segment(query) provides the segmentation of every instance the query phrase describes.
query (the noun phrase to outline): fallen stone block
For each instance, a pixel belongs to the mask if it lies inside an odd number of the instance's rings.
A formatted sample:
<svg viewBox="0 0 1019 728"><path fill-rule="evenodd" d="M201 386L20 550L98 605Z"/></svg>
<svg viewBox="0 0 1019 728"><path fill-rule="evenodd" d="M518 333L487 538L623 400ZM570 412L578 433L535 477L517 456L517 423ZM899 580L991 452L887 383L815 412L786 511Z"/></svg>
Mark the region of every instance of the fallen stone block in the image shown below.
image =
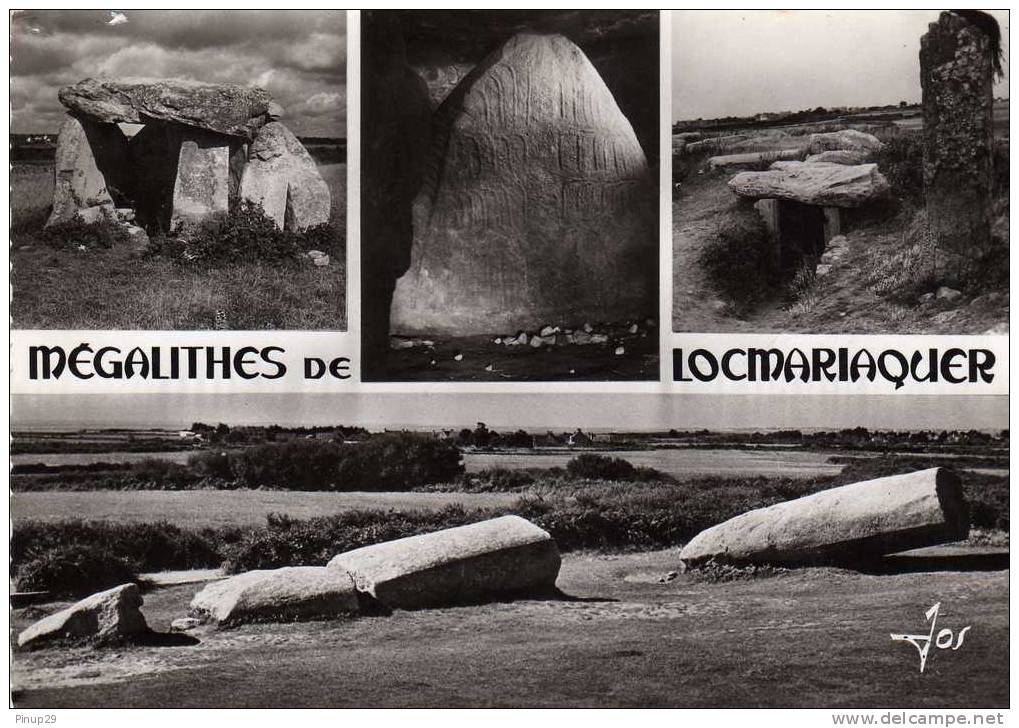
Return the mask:
<svg viewBox="0 0 1019 728"><path fill-rule="evenodd" d="M875 164L851 166L827 163L812 163L789 161L779 161L774 163L768 171L758 172L742 172L731 179L727 185L739 196L754 199L774 198L793 201L811 205L838 207L857 207L885 195L890 186Z"/></svg>
<svg viewBox="0 0 1019 728"><path fill-rule="evenodd" d="M554 589L561 561L557 546L547 532L519 516L506 516L482 522L377 544L338 555L329 562L329 568L349 573L358 589L371 595L386 607L408 609L478 602L497 597L548 594Z"/></svg>
<svg viewBox="0 0 1019 728"><path fill-rule="evenodd" d="M777 161L799 159L802 153L800 149L787 149L782 150L763 152L751 152L710 157L708 161L709 166L714 169L723 168L755 167Z"/></svg>
<svg viewBox="0 0 1019 728"><path fill-rule="evenodd" d="M815 162L849 165L857 165L871 162L873 156L871 152L866 150L832 150L809 155L804 160L809 163L817 163Z"/></svg>
<svg viewBox="0 0 1019 728"><path fill-rule="evenodd" d="M812 134L809 140L808 147L809 153L814 154L830 151L841 150L863 151L874 152L879 151L884 144L872 134L853 129L846 129L840 131Z"/></svg>
<svg viewBox="0 0 1019 728"><path fill-rule="evenodd" d="M20 633L18 637L18 646L24 648L35 648L57 640L88 640L97 645L119 642L150 631L144 616L139 609L143 602L137 585L130 582L90 596L63 610L39 620Z"/></svg>
<svg viewBox="0 0 1019 728"><path fill-rule="evenodd" d="M190 604L190 611L195 617L223 625L254 621L290 621L311 618L358 614L359 608L356 590L350 577L342 572L324 567L305 566L245 572L208 585L195 595Z"/></svg>
<svg viewBox="0 0 1019 728"><path fill-rule="evenodd" d="M831 489L793 500L748 512L701 532L683 548L679 558L689 567L709 561L733 563L762 563L796 565L828 563L856 563L891 553L964 539L968 533L968 515L958 476L950 470L935 468L906 474L875 479Z"/></svg>

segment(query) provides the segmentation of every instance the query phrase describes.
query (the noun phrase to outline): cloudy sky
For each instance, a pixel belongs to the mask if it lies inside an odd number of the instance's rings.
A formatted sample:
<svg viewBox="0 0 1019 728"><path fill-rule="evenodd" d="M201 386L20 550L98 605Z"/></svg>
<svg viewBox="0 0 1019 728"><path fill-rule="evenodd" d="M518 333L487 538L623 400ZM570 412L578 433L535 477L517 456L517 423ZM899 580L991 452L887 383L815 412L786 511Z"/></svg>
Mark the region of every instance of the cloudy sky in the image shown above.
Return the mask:
<svg viewBox="0 0 1019 728"><path fill-rule="evenodd" d="M1008 427L1008 396L871 396L705 395L536 393L414 393L394 394L236 394L12 395L11 420L13 429L43 429L184 427L195 421L241 424L321 425L334 424L360 425L373 429L408 427L430 429L472 426L480 420L497 429L570 430L579 427L594 430L660 430L672 428L746 429L867 427L910 430L975 429L997 430Z"/></svg>
<svg viewBox="0 0 1019 728"><path fill-rule="evenodd" d="M346 137L346 20L344 11L158 11L152 10L96 11L37 10L12 12L11 85L12 132L57 132L63 112L56 95L59 88L89 77L124 78L150 77L188 79L212 83L227 82L266 87L286 109L285 122L299 135Z"/></svg>
<svg viewBox="0 0 1019 728"><path fill-rule="evenodd" d="M672 117L674 121L833 106L862 106L896 104L901 100L919 102L921 95L918 58L920 38L939 14L938 10L853 11L672 11ZM990 11L1000 24L1005 52L1005 78L995 84L995 95L1008 97L1008 11Z"/></svg>

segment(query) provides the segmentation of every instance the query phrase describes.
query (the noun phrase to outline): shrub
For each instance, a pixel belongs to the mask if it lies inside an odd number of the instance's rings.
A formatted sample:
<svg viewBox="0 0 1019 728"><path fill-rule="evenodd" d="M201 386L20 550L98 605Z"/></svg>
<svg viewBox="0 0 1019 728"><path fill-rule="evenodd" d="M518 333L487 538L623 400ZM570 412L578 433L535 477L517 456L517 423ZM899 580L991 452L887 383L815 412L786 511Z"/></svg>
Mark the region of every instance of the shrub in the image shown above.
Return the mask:
<svg viewBox="0 0 1019 728"><path fill-rule="evenodd" d="M924 200L923 177L923 165L922 134L899 134L886 139L882 148L875 155L875 159L881 172L887 179L895 195L905 201L917 206L922 205Z"/></svg>
<svg viewBox="0 0 1019 728"><path fill-rule="evenodd" d="M33 556L16 567L14 577L18 589L26 591L49 591L58 595L81 596L135 580L135 571L130 561L124 557L86 545L72 543L50 549Z"/></svg>
<svg viewBox="0 0 1019 728"><path fill-rule="evenodd" d="M79 248L83 245L85 249L107 249L129 242L129 238L125 229L110 218L105 218L96 222L85 222L76 216L66 222L58 223L42 230L41 239L49 246L55 248Z"/></svg>
<svg viewBox="0 0 1019 728"><path fill-rule="evenodd" d="M725 215L720 217L712 234L699 255L699 262L707 277L717 289L734 302L737 312L746 312L760 301L764 292L771 290L779 282L780 273L774 252L774 245L761 219L752 206L737 204Z"/></svg>
<svg viewBox="0 0 1019 728"><path fill-rule="evenodd" d="M903 235L903 245L899 252L875 260L870 288L878 295L889 299L913 302L920 294L933 290L939 282L938 262L939 254L937 242L928 222L926 212L922 209L917 211Z"/></svg>
<svg viewBox="0 0 1019 728"><path fill-rule="evenodd" d="M130 465L131 474L140 482L139 488L178 490L193 488L198 479L192 470L187 466L167 460L155 458L147 458Z"/></svg>
<svg viewBox="0 0 1019 728"><path fill-rule="evenodd" d="M614 458L596 454L584 453L570 460L567 464L567 471L572 477L581 478L627 481L633 480L636 475L636 470L632 464L620 458Z"/></svg>
<svg viewBox="0 0 1019 728"><path fill-rule="evenodd" d="M188 263L217 263L244 260L280 261L295 257L304 250L316 249L339 255L343 246L342 237L334 227L328 224L317 225L301 232L280 230L272 218L267 216L260 204L242 201L233 212L213 215L198 221L185 221L173 235L155 237L152 247L153 253Z"/></svg>
<svg viewBox="0 0 1019 728"><path fill-rule="evenodd" d="M265 528L250 531L229 549L224 568L229 573L238 573L247 570L297 565L322 565L338 554L367 545L457 526L487 518L494 514L484 511L467 511L459 506L450 506L438 511L411 511L396 513L378 510L347 511L338 515L301 520L270 514Z"/></svg>
<svg viewBox="0 0 1019 728"><path fill-rule="evenodd" d="M423 484L453 481L464 472L459 448L451 442L402 432L379 435L357 445L344 445L343 457L339 465L337 482L343 490L390 490L409 489Z"/></svg>
<svg viewBox="0 0 1019 728"><path fill-rule="evenodd" d="M342 459L342 446L332 441L306 440L293 440L280 443L266 443L227 454L231 476L251 487L262 487L310 491L335 490L338 477L338 467Z"/></svg>
<svg viewBox="0 0 1019 728"><path fill-rule="evenodd" d="M24 565L37 560L36 573L59 576L58 565L70 563L82 553L93 553L98 563L113 563L112 559L122 560L132 572L215 567L222 561L224 545L237 540L242 529L234 527L196 531L183 529L167 522L139 523L115 523L104 521L65 520L54 522L25 521L15 524L10 542L11 574L17 576ZM64 588L60 580L44 584L40 575L33 582L37 588L58 591ZM90 571L90 580L99 572Z"/></svg>

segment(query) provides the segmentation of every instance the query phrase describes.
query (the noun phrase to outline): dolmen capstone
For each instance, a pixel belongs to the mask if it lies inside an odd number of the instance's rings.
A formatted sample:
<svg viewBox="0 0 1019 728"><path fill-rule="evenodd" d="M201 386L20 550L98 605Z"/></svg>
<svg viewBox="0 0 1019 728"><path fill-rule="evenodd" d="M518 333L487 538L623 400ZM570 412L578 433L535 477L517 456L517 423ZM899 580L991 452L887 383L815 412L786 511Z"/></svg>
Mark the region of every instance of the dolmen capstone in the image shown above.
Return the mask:
<svg viewBox="0 0 1019 728"><path fill-rule="evenodd" d="M349 574L358 590L369 594L387 608L412 609L478 602L494 598L553 593L561 561L556 544L547 532L519 516L506 516L471 524L368 546L338 555L329 562L328 568Z"/></svg>
<svg viewBox="0 0 1019 728"><path fill-rule="evenodd" d="M821 162L776 161L766 172L743 172L733 177L728 184L731 190L741 197L752 199L777 199L817 206L854 208L884 196L889 190L889 184L875 164L849 165Z"/></svg>
<svg viewBox="0 0 1019 728"><path fill-rule="evenodd" d="M229 84L211 84L174 80L119 81L88 79L61 89L58 95L67 112L57 143L53 208L47 226L79 218L90 221L106 217L115 221L133 220L148 233L177 232L188 223L235 212L242 202L261 204L280 228L299 230L328 221L330 209L329 190L303 145L277 120L284 112L265 89ZM277 176L271 186L263 182L266 173ZM125 134L123 124L144 125ZM249 183L246 191L242 179L252 166Z"/></svg>
<svg viewBox="0 0 1019 728"><path fill-rule="evenodd" d="M320 566L302 566L245 572L207 585L192 599L189 609L192 615L206 621L224 625L255 621L284 621L358 614L359 604L353 581L345 572Z"/></svg>
<svg viewBox="0 0 1019 728"><path fill-rule="evenodd" d="M143 600L136 584L128 583L90 596L63 610L39 620L20 633L17 641L20 648L31 649L60 640L86 640L96 645L118 643L150 632L144 616L140 610Z"/></svg>
<svg viewBox="0 0 1019 728"><path fill-rule="evenodd" d="M436 112L424 183L413 205L414 237L409 271L397 281L391 316L393 333L466 335L525 329L539 322L576 326L587 320L618 320L643 316L654 307L654 290L657 285L657 194L641 144L604 81L580 48L562 35L521 34L513 37L482 61L447 97Z"/></svg>
<svg viewBox="0 0 1019 728"><path fill-rule="evenodd" d="M964 539L969 534L968 515L958 475L940 467L901 475L890 476L839 487L745 513L701 532L682 549L680 559L689 567L710 561L738 564L802 565L832 563L859 563L888 554Z"/></svg>

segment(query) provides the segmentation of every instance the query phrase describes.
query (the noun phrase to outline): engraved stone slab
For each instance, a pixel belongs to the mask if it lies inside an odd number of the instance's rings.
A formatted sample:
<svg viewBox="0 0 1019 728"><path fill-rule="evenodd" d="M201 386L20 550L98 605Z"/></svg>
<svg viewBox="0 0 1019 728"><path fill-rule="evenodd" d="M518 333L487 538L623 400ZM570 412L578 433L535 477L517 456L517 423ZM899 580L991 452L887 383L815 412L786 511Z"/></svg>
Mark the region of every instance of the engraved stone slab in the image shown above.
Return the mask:
<svg viewBox="0 0 1019 728"><path fill-rule="evenodd" d="M617 320L653 310L657 279L656 193L644 154L630 124L595 68L576 45L561 35L518 34L483 61L452 92L437 111L425 182L415 202L411 268L397 283L391 320L394 333L484 333L532 326L535 321L568 324L589 320Z"/></svg>

